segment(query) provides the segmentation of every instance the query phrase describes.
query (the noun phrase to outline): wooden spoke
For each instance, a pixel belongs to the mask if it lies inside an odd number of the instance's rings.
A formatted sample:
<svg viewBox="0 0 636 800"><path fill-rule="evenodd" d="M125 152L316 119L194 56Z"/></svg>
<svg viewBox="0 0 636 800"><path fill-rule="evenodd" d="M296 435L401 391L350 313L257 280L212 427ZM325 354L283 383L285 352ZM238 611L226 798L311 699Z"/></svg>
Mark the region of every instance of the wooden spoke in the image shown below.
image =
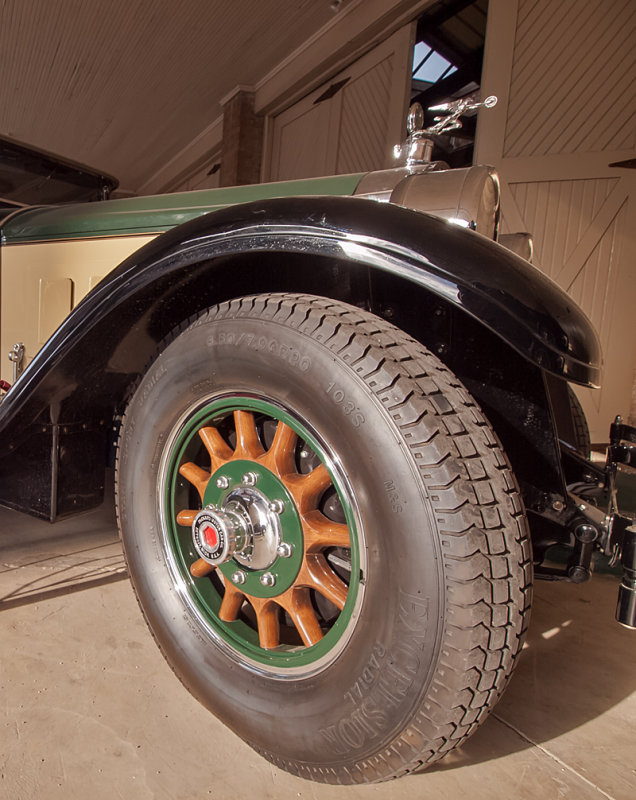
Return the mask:
<svg viewBox="0 0 636 800"><path fill-rule="evenodd" d="M219 617L222 621L231 622L237 619L243 604L245 597L233 584L226 580L225 583L225 592L219 612Z"/></svg>
<svg viewBox="0 0 636 800"><path fill-rule="evenodd" d="M305 646L310 646L316 643L322 639L323 634L315 612L311 603L308 589L297 587L290 592L284 606L295 625L300 635Z"/></svg>
<svg viewBox="0 0 636 800"><path fill-rule="evenodd" d="M302 515L309 511L316 509L320 498L324 492L332 482L331 478L325 466L321 464L307 475L290 475L286 477L285 482L288 489L295 499L299 512Z"/></svg>
<svg viewBox="0 0 636 800"><path fill-rule="evenodd" d="M203 501L205 491L210 478L210 474L192 462L187 462L179 467L179 473L195 487L202 501Z"/></svg>
<svg viewBox="0 0 636 800"><path fill-rule="evenodd" d="M292 473L296 473L295 462L295 449L298 437L296 433L287 425L279 420L271 447L262 458L261 462L280 477Z"/></svg>
<svg viewBox="0 0 636 800"><path fill-rule="evenodd" d="M336 547L349 548L351 544L348 525L331 521L319 511L312 511L303 515L303 532L306 552L310 553L319 551L327 547Z"/></svg>
<svg viewBox="0 0 636 800"><path fill-rule="evenodd" d="M234 412L234 420L237 440L233 458L250 459L254 459L258 458L264 454L264 450L261 444L256 427L253 412L238 410Z"/></svg>
<svg viewBox="0 0 636 800"><path fill-rule="evenodd" d="M195 577L204 577L210 574L215 568L214 566L210 564L202 558L200 558L192 564L190 568L191 574Z"/></svg>
<svg viewBox="0 0 636 800"><path fill-rule="evenodd" d="M203 442L211 460L211 473L213 473L234 455L232 450L215 427L204 427L199 430L199 435Z"/></svg>
<svg viewBox="0 0 636 800"><path fill-rule="evenodd" d="M198 512L195 510L186 510L184 509L177 514L176 520L179 525L186 527L190 527L194 521L195 516Z"/></svg>
<svg viewBox="0 0 636 800"><path fill-rule="evenodd" d="M298 577L298 582L309 586L317 591L329 600L342 611L346 600L348 589L344 583L328 565L323 555L319 554L308 554Z"/></svg>
<svg viewBox="0 0 636 800"><path fill-rule="evenodd" d="M257 622L260 646L265 649L273 649L279 646L280 642L279 613L279 607L273 600L256 598L250 597L247 598L255 610Z"/></svg>

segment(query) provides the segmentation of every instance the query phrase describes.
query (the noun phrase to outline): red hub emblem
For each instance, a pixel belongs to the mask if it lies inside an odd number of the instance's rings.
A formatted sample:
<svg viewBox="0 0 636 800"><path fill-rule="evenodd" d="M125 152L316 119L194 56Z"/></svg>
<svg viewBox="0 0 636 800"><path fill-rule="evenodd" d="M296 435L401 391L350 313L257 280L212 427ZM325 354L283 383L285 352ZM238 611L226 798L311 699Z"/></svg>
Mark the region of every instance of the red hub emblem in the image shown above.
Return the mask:
<svg viewBox="0 0 636 800"><path fill-rule="evenodd" d="M211 563L216 565L224 562L231 555L230 550L233 543L233 535L229 522L225 524L225 514L217 509L206 508L199 512L194 519L192 526L193 543L200 556Z"/></svg>
<svg viewBox="0 0 636 800"><path fill-rule="evenodd" d="M213 551L217 547L219 538L217 530L213 526L208 524L202 531L206 543Z"/></svg>

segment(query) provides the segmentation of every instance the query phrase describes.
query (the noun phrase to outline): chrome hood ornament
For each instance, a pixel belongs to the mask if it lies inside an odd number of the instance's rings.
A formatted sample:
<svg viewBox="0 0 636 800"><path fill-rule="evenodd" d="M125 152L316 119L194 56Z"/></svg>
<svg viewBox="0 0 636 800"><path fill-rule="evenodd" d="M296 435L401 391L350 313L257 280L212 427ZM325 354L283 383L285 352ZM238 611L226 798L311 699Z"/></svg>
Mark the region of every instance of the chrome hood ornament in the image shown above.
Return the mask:
<svg viewBox="0 0 636 800"><path fill-rule="evenodd" d="M497 97L491 94L482 103L472 96L430 107L429 111L440 112L434 119L434 124L427 128L423 128L425 119L424 111L420 103L413 103L410 108L407 119L407 128L409 135L403 143L394 147L394 157L403 166L412 166L431 163L435 136L462 128L461 116L472 116L481 108L493 108L497 102Z"/></svg>

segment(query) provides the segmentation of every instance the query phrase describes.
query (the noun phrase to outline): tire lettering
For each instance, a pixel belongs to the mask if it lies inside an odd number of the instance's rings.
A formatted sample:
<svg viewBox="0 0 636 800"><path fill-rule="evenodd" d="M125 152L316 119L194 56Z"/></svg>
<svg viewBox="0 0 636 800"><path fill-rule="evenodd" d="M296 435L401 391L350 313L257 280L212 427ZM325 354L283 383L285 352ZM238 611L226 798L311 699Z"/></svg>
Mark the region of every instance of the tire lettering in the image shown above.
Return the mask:
<svg viewBox="0 0 636 800"><path fill-rule="evenodd" d="M355 709L352 714L339 720L336 724L320 730L321 737L338 753L344 753L362 747L368 740L377 738L388 722L386 713L372 702L366 701L363 705Z"/></svg>
<svg viewBox="0 0 636 800"><path fill-rule="evenodd" d="M387 496L391 504L392 510L395 513L403 513L403 506L398 492L392 480L384 481L384 485Z"/></svg>
<svg viewBox="0 0 636 800"><path fill-rule="evenodd" d="M365 417L352 400L347 397L343 389L333 382L326 387L325 391L339 408L345 416L349 417L352 424L356 428L361 426L365 421Z"/></svg>
<svg viewBox="0 0 636 800"><path fill-rule="evenodd" d="M139 395L138 404L142 407L150 393L158 382L160 381L161 377L167 373L167 368L161 363L145 382L140 397Z"/></svg>
<svg viewBox="0 0 636 800"><path fill-rule="evenodd" d="M163 553L161 545L158 539L153 525L148 525L148 536L153 549L155 554L156 561L160 562L164 562Z"/></svg>
<svg viewBox="0 0 636 800"><path fill-rule="evenodd" d="M199 642L203 644L207 644L206 640L199 630L196 624L193 622L188 614L184 612L182 615L183 620L191 632Z"/></svg>
<svg viewBox="0 0 636 800"><path fill-rule="evenodd" d="M215 383L211 378L208 378L196 383L191 386L189 391L192 396L197 397L214 389Z"/></svg>
<svg viewBox="0 0 636 800"><path fill-rule="evenodd" d="M344 716L335 724L320 730L321 739L330 746L335 753L341 754L360 747L381 735L390 722L388 710L413 701L408 695L426 662L426 650L430 599L400 591L398 603L399 614L394 627L392 645L387 651L380 642L376 642L371 655L360 675L344 694L345 699L354 706L353 710Z"/></svg>
<svg viewBox="0 0 636 800"><path fill-rule="evenodd" d="M414 633L420 632L425 633L428 627L429 611L429 598L416 596L401 590L400 594L399 607L401 616L400 623Z"/></svg>
<svg viewBox="0 0 636 800"><path fill-rule="evenodd" d="M163 452L165 440L166 437L164 433L160 433L157 437L154 449L153 456L151 461L150 468L153 473L158 471L160 459Z"/></svg>
<svg viewBox="0 0 636 800"><path fill-rule="evenodd" d="M363 691L364 687L372 684L377 674L381 668L381 661L385 654L385 650L381 643L376 641L374 645L372 654L362 672L360 678L356 680L350 690L345 693L345 697L355 705L361 701L367 691Z"/></svg>
<svg viewBox="0 0 636 800"><path fill-rule="evenodd" d="M267 352L288 363L293 367L297 368L304 372L310 371L311 366L311 359L306 356L302 356L297 349L280 342L276 339L263 336L257 337L253 334L242 333L236 338L232 332L225 333L211 333L207 338L206 343L208 347L223 346L244 347L251 350Z"/></svg>

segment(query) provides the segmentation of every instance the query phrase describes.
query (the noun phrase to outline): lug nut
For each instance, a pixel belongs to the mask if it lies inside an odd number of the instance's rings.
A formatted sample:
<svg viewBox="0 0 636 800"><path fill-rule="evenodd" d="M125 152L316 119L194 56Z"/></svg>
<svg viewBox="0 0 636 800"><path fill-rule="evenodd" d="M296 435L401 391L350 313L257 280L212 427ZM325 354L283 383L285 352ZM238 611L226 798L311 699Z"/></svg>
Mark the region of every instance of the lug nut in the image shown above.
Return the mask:
<svg viewBox="0 0 636 800"><path fill-rule="evenodd" d="M254 472L249 472L244 474L242 478L242 483L247 486L254 486L258 479L258 475Z"/></svg>
<svg viewBox="0 0 636 800"><path fill-rule="evenodd" d="M280 557L285 558L290 558L293 552L293 546L287 542L283 542L278 545L277 549L277 553Z"/></svg>
<svg viewBox="0 0 636 800"><path fill-rule="evenodd" d="M229 486L229 479L225 476L221 476L216 479L216 486L220 489L227 489Z"/></svg>
<svg viewBox="0 0 636 800"><path fill-rule="evenodd" d="M261 575L260 580L261 584L266 587L273 587L276 582L276 578L274 574L270 572L268 572Z"/></svg>
<svg viewBox="0 0 636 800"><path fill-rule="evenodd" d="M284 501L277 499L270 502L269 506L269 510L279 515L283 513L285 506Z"/></svg>
<svg viewBox="0 0 636 800"><path fill-rule="evenodd" d="M247 577L245 572L241 570L237 570L232 574L231 578L234 583L240 585L245 583Z"/></svg>

